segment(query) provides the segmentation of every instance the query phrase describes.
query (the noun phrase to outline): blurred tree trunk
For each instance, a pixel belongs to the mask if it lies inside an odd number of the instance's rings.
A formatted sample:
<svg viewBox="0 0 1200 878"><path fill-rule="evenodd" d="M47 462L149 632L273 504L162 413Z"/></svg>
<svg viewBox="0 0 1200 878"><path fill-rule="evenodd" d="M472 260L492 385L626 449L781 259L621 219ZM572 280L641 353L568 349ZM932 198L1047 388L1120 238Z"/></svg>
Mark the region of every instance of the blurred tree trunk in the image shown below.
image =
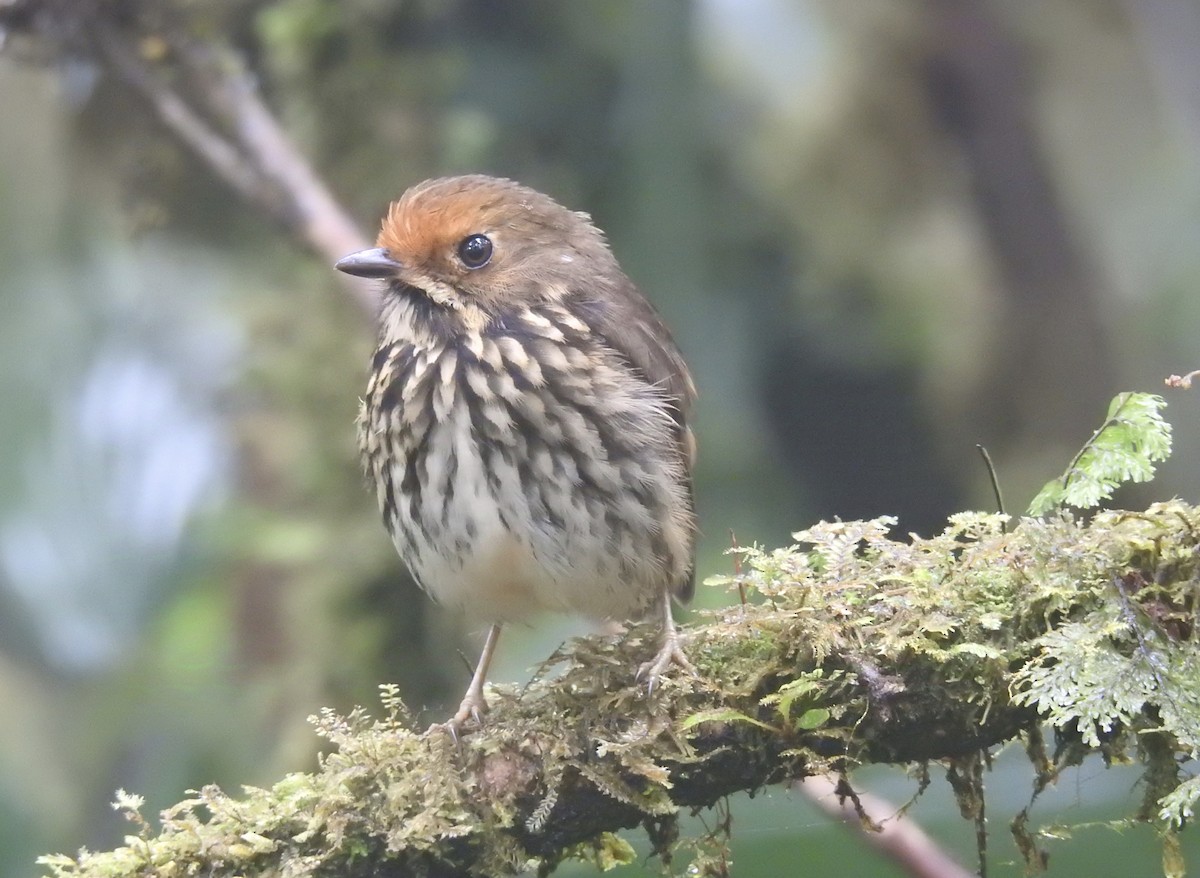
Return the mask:
<svg viewBox="0 0 1200 878"><path fill-rule="evenodd" d="M1193 151L1200 150L1200 65L1196 58L1196 50L1200 42L1200 6L1190 0L1123 0L1122 5L1143 45L1142 55L1155 77L1164 103L1171 112Z"/></svg>
<svg viewBox="0 0 1200 878"><path fill-rule="evenodd" d="M924 80L935 116L960 149L980 219L1005 298L994 377L969 420L979 426L979 435L997 435L1016 441L1020 450L1080 442L1079 425L1090 423L1113 393L1115 376L1100 308L1106 299L1105 279L1084 248L1058 190L1037 134L1027 54L1006 29L1001 6L989 0L926 0L923 7L928 38Z"/></svg>

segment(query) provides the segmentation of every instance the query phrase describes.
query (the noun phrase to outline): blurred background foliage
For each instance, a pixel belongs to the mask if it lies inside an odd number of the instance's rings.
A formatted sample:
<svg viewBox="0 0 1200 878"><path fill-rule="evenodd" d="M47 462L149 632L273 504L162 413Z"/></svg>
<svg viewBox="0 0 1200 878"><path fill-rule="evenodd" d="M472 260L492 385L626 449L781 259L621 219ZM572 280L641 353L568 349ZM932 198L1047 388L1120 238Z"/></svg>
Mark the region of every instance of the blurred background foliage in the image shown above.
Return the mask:
<svg viewBox="0 0 1200 878"><path fill-rule="evenodd" d="M729 540L778 544L815 519L899 514L901 530L934 531L951 511L995 505L974 444L989 447L1013 512L1070 459L1119 389L1156 389L1164 375L1200 366L1200 7L1189 0L700 0L685 2L502 0L178 0L161 6L197 38L235 46L285 127L367 232L403 188L430 175L478 170L517 178L595 216L628 272L667 315L700 386L700 575L727 571ZM117 786L145 794L153 810L206 783L261 784L314 764L317 742L304 719L321 707L374 703L377 683L397 680L410 704L437 719L467 677L449 642L468 643L480 627L434 608L405 577L359 476L352 429L373 332L329 268L234 195L166 132L132 92L84 55L52 52L10 33L0 62L0 692L0 877L35 875L37 853L117 844L124 830L107 806ZM796 865L886 874L887 867L793 794L733 803L736 873L769 876ZM1051 859L1055 874L1130 875L1157 871L1154 839L1092 830L1087 843L1065 844ZM1078 822L1129 808L1130 778L1088 764L1042 817ZM1154 486L1121 502L1197 494L1197 405L1177 396L1167 415L1177 427L1177 455ZM498 679L520 679L580 623L544 619L504 641ZM1002 827L1028 796L1029 772L1015 759L992 773L995 862L1013 857ZM969 863L972 832L937 789L914 812ZM902 802L914 784L875 769L865 779Z"/></svg>

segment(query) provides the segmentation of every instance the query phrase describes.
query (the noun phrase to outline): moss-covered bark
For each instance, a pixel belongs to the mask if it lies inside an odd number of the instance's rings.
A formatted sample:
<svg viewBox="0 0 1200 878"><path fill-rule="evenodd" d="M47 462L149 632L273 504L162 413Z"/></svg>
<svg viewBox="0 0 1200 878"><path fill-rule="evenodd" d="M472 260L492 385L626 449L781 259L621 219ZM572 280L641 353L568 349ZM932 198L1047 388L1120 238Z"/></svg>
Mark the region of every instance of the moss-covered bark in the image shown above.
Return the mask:
<svg viewBox="0 0 1200 878"><path fill-rule="evenodd" d="M414 732L392 690L383 694L385 718L321 716L317 730L337 746L315 773L287 776L270 790L248 790L238 799L211 788L166 813L161 830L148 827L119 850L45 860L58 876L206 875L495 875L573 855L620 859L627 850L610 833L644 823L665 848L676 809L711 805L730 793L820 772L848 772L862 763L950 760L964 806L980 793L973 769L978 752L1026 733L1042 781L1091 750L1143 759L1149 787L1143 813L1168 836L1180 827L1200 789L1180 777L1179 758L1196 755L1200 721L1200 655L1195 638L1200 559L1200 510L1174 502L1139 513L1102 513L1086 524L1069 518L1026 520L1006 534L1000 516L964 514L933 540L890 540L886 520L819 525L798 535L798 546L771 552L743 550L742 574L713 584L737 584L751 596L688 630L688 648L701 676L675 678L648 694L633 673L653 645L654 630L638 626L623 638L585 638L565 646L527 688L495 687L487 724L456 743L441 731ZM1047 720L1055 727L1058 751L1046 758L1036 727Z"/></svg>

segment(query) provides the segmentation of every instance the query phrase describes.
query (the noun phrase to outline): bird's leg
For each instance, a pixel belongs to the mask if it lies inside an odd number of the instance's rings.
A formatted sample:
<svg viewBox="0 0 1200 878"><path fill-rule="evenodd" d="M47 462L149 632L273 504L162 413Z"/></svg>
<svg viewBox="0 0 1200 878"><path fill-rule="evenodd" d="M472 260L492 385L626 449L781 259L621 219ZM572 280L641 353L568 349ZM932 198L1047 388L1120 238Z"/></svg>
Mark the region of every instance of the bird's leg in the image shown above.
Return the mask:
<svg viewBox="0 0 1200 878"><path fill-rule="evenodd" d="M497 645L501 629L500 623L495 623L490 627L479 659L467 690L457 711L447 722L435 725L432 729L443 729L457 740L461 727L470 719L481 725L483 715L488 709L483 690L488 670Z"/></svg>
<svg viewBox="0 0 1200 878"><path fill-rule="evenodd" d="M672 609L672 598L669 591L663 591L663 623L662 644L655 658L643 664L639 669L637 679L646 681L648 691L653 691L664 673L673 664L693 675L698 672L685 655L680 642L680 637L673 618Z"/></svg>

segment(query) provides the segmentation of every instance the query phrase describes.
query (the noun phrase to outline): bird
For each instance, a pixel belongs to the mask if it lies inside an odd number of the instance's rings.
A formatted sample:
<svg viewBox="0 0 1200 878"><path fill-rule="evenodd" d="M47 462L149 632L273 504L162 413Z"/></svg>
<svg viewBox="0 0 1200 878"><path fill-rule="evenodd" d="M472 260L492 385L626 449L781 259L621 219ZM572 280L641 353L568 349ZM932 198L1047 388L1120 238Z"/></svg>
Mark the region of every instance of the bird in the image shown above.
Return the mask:
<svg viewBox="0 0 1200 878"><path fill-rule="evenodd" d="M602 623L619 623L660 614L662 630L658 652L638 669L637 678L652 689L673 666L695 675L673 618L672 601L693 597L697 526L692 487L696 445L691 424L697 391L687 365L664 320L622 270L607 241L588 214L566 208L549 196L509 179L477 174L430 179L411 187L389 206L374 248L348 254L334 265L342 273L383 281L378 336L357 425L363 466L396 549L418 583L434 600L491 623L481 655L457 712L443 726L456 737L470 720L479 725L487 708L484 685L503 625L546 611L569 612Z"/></svg>

